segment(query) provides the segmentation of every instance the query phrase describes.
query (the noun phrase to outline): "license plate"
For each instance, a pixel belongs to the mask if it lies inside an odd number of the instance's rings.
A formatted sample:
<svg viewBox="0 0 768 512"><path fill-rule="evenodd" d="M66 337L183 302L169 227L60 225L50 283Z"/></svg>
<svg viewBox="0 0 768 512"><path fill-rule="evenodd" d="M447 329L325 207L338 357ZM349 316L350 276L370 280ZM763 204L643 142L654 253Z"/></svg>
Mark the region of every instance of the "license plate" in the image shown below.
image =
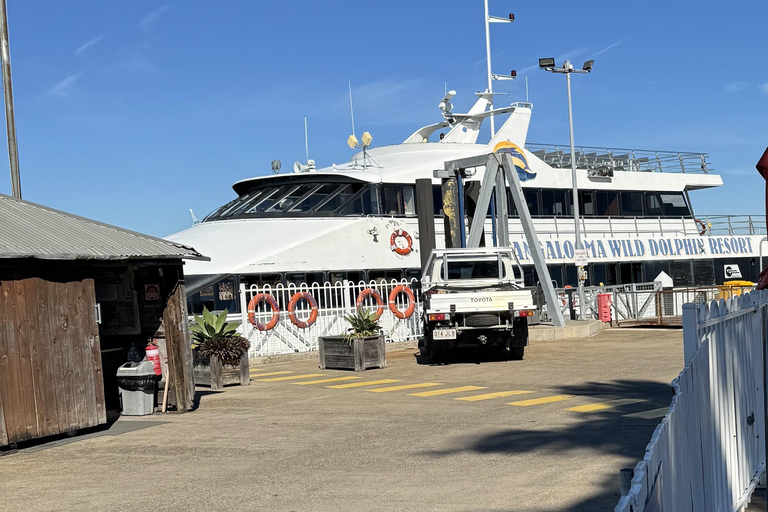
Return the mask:
<svg viewBox="0 0 768 512"><path fill-rule="evenodd" d="M440 340L449 340L456 339L456 329L435 329L432 334L433 339Z"/></svg>

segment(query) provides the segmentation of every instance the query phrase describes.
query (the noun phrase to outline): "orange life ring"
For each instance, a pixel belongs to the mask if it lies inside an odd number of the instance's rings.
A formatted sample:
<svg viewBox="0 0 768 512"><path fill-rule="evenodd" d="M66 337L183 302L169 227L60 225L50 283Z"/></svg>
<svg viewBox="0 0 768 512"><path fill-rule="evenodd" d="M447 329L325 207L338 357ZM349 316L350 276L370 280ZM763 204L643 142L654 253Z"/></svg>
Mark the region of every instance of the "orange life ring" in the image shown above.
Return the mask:
<svg viewBox="0 0 768 512"><path fill-rule="evenodd" d="M400 255L407 255L412 252L413 241L410 235L405 230L399 229L393 232L390 238L390 247L392 251ZM398 247L395 242L398 237L401 237L405 239L407 243L407 247L403 248Z"/></svg>
<svg viewBox="0 0 768 512"><path fill-rule="evenodd" d="M267 331L273 329L276 325L279 319L279 307L277 301L271 294L261 293L252 297L248 304L248 318L251 324L260 331ZM270 320L267 324L263 324L257 321L255 315L258 304L264 301L272 308L272 316Z"/></svg>
<svg viewBox="0 0 768 512"><path fill-rule="evenodd" d="M702 220L698 219L694 219L696 224L702 229L699 233L700 237L701 236L705 235L707 231L707 226Z"/></svg>
<svg viewBox="0 0 768 512"><path fill-rule="evenodd" d="M309 327L315 323L318 317L318 306L316 301L310 293L301 291L294 294L291 298L288 305L289 317L292 323L298 328L305 329ZM309 318L305 321L299 320L294 313L297 305L300 300L306 300L309 304L311 308L311 312Z"/></svg>
<svg viewBox="0 0 768 512"><path fill-rule="evenodd" d="M383 313L384 309L384 302L382 298L380 293L376 290L372 288L367 288L362 290L358 296L356 301L356 305L357 309L361 308L365 299L369 296L373 297L376 302L377 306L377 310L375 315L375 319L378 320Z"/></svg>
<svg viewBox="0 0 768 512"><path fill-rule="evenodd" d="M415 309L416 302L415 297L411 289L406 285L399 285L392 290L392 291L389 295L389 309L397 318L406 319L412 315ZM408 307L402 312L398 309L395 300L400 293L404 293L408 300Z"/></svg>

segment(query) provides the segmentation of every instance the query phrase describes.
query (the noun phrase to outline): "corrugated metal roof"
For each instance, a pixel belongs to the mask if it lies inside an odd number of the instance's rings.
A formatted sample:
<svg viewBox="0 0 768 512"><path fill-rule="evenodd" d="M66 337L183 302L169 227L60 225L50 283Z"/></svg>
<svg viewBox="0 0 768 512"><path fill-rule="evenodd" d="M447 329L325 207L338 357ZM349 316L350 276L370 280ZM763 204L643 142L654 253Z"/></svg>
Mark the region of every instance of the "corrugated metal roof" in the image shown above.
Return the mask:
<svg viewBox="0 0 768 512"><path fill-rule="evenodd" d="M0 194L0 258L36 258L58 260L79 260L86 259L109 260L142 259L191 259L210 260L190 247L106 224Z"/></svg>

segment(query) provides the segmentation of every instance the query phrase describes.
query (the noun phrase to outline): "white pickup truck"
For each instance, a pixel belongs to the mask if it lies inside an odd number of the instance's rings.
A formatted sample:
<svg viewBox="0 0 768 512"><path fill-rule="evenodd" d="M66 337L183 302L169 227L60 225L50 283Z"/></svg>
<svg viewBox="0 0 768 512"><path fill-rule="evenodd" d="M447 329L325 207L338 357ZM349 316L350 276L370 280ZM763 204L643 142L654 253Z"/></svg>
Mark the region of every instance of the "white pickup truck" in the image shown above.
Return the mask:
<svg viewBox="0 0 768 512"><path fill-rule="evenodd" d="M509 248L480 248L476 249L434 249L431 254L423 273L422 282L425 332L420 348L429 354L433 361L439 359L446 351L454 349L458 343L471 343L507 346L511 359L522 359L528 342L528 317L533 316L535 308L531 291L523 288L522 269L513 251Z"/></svg>

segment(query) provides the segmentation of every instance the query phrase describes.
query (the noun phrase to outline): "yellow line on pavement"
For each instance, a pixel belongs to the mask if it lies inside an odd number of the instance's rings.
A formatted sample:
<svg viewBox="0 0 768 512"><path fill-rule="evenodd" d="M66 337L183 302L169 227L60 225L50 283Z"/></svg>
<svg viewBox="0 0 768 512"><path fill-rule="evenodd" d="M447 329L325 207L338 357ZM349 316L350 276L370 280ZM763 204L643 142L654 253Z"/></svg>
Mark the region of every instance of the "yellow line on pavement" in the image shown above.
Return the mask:
<svg viewBox="0 0 768 512"><path fill-rule="evenodd" d="M263 369L250 368L249 371L249 372L253 373L254 372L261 372L265 370Z"/></svg>
<svg viewBox="0 0 768 512"><path fill-rule="evenodd" d="M512 390L508 391L504 391L477 395L472 395L464 397L454 398L454 400L469 401L478 401L510 396L523 394L532 393L532 391L519 390Z"/></svg>
<svg viewBox="0 0 768 512"><path fill-rule="evenodd" d="M529 406L552 403L563 401L573 398L573 395L555 395L551 396L542 398L519 401L508 403L508 405L521 406Z"/></svg>
<svg viewBox="0 0 768 512"><path fill-rule="evenodd" d="M324 374L314 373L316 374L309 374L289 376L282 377L278 377L266 379L258 379L259 381L264 382L274 382L292 380L307 378L318 377L324 376Z"/></svg>
<svg viewBox="0 0 768 512"><path fill-rule="evenodd" d="M323 383L343 381L354 380L362 378L357 376L347 376L343 377L331 378L325 379L308 381L300 382L295 382L291 384L298 385L302 385L319 384Z"/></svg>
<svg viewBox="0 0 768 512"><path fill-rule="evenodd" d="M260 377L276 375L281 375L285 374L294 373L290 371L278 371L276 372L264 373L257 375Z"/></svg>
<svg viewBox="0 0 768 512"><path fill-rule="evenodd" d="M396 386L382 388L370 389L366 391L379 393L395 391L411 389L419 388L436 386L441 385L438 383L420 383L416 384L412 384Z"/></svg>
<svg viewBox="0 0 768 512"><path fill-rule="evenodd" d="M669 410L667 406L666 408L660 408L651 410L628 414L624 415L624 417L638 418L645 419L653 419L660 418L665 416Z"/></svg>
<svg viewBox="0 0 768 512"><path fill-rule="evenodd" d="M487 387L473 386L465 386L461 387L435 390L409 394L409 396L427 397L469 391L473 391L483 389L487 389Z"/></svg>
<svg viewBox="0 0 768 512"><path fill-rule="evenodd" d="M617 400L612 400L583 405L566 409L569 411L576 412L592 412L609 409L620 406L643 402L645 402L645 399L615 399Z"/></svg>
<svg viewBox="0 0 768 512"><path fill-rule="evenodd" d="M337 385L327 386L327 388L336 389L342 389L359 387L371 385L386 384L390 383L399 382L399 380L391 379L383 379L379 380L370 381L362 382L358 382L349 384L345 384Z"/></svg>

